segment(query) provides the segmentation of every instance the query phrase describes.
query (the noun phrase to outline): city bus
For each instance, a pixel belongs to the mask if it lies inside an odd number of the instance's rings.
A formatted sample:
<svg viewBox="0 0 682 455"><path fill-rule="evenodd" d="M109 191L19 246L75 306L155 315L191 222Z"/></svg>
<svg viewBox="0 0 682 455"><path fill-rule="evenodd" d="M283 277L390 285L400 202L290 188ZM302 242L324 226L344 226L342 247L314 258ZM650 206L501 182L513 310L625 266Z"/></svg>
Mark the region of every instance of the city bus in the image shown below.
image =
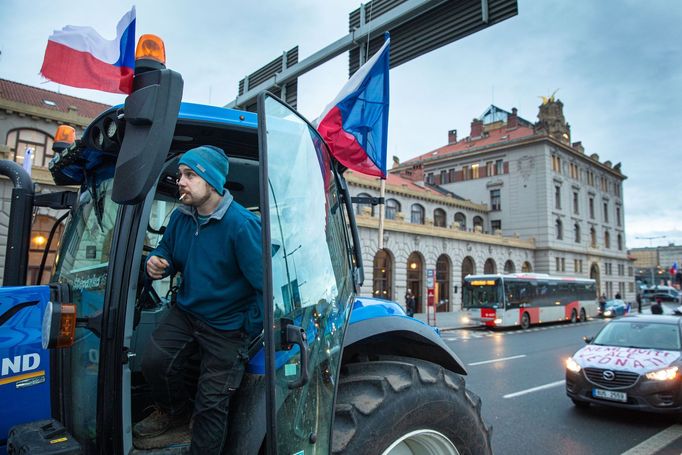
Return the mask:
<svg viewBox="0 0 682 455"><path fill-rule="evenodd" d="M525 330L532 324L563 321L579 322L598 315L598 311L596 282L592 279L552 276L546 274L528 273L505 274L471 275L464 278L462 308L470 325L484 325L490 327L510 327L519 326Z"/></svg>

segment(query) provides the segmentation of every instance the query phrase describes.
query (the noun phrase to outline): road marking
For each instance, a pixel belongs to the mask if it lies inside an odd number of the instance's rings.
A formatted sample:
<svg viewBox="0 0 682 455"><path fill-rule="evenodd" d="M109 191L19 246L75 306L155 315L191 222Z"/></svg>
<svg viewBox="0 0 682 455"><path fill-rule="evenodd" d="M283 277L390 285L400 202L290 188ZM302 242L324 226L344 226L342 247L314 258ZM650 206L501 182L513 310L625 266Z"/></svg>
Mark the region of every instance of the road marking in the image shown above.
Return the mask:
<svg viewBox="0 0 682 455"><path fill-rule="evenodd" d="M524 355L518 355L509 357L501 358L490 360L483 361L470 363L467 365L472 366L481 365L503 361L520 358L526 357L525 353Z"/></svg>
<svg viewBox="0 0 682 455"><path fill-rule="evenodd" d="M623 453L622 455L650 455L655 453L682 436L682 425L675 424L671 426Z"/></svg>
<svg viewBox="0 0 682 455"><path fill-rule="evenodd" d="M534 392L563 385L565 384L565 380L555 382L536 387L509 394L503 396L503 398L512 398Z"/></svg>

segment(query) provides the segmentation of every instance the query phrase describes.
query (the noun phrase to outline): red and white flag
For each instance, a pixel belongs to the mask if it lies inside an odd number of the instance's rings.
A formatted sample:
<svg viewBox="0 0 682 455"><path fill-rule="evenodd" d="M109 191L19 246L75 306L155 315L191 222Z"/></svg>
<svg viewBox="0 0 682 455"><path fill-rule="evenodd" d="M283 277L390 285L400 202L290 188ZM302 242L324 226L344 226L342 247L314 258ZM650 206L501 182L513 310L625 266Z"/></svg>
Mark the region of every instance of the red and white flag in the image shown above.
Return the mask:
<svg viewBox="0 0 682 455"><path fill-rule="evenodd" d="M113 40L105 40L94 28L87 26L72 26L68 25L61 30L55 31L49 38L41 71L44 77L58 83L75 87L93 89L102 91L127 94L131 93L135 59L135 25L136 19L135 6L117 24L117 37Z"/></svg>

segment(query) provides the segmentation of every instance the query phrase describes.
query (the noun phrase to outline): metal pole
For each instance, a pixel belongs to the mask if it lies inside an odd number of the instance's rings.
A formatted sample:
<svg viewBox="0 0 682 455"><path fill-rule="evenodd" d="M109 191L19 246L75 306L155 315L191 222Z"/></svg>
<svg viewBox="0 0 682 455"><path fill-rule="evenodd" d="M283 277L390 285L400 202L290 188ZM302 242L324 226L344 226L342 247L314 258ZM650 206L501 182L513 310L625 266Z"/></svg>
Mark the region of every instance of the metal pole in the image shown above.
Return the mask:
<svg viewBox="0 0 682 455"><path fill-rule="evenodd" d="M381 203L379 206L379 238L378 240L379 250L383 250L384 246L383 234L384 230L385 210L385 203ZM381 177L380 184L380 197L383 202L385 195L385 179Z"/></svg>

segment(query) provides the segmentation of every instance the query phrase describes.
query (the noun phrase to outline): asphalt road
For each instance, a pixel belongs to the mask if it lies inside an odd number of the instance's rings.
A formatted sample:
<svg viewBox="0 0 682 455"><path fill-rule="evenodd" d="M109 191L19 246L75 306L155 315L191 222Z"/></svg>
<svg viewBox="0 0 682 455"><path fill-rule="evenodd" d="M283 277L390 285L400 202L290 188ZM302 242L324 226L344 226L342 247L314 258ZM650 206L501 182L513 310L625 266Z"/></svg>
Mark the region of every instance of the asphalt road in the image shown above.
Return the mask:
<svg viewBox="0 0 682 455"><path fill-rule="evenodd" d="M674 417L632 412L595 406L585 409L577 409L565 394L564 373L564 360L584 345L582 336L594 336L604 323L601 319L585 323L548 325L526 331L514 330L491 332L484 330L459 330L443 333L444 339L465 364L468 371L467 387L480 396L483 402L483 416L485 421L493 426L493 448L495 454L508 455L558 454L574 455L591 454L664 455L682 453L682 427Z"/></svg>

